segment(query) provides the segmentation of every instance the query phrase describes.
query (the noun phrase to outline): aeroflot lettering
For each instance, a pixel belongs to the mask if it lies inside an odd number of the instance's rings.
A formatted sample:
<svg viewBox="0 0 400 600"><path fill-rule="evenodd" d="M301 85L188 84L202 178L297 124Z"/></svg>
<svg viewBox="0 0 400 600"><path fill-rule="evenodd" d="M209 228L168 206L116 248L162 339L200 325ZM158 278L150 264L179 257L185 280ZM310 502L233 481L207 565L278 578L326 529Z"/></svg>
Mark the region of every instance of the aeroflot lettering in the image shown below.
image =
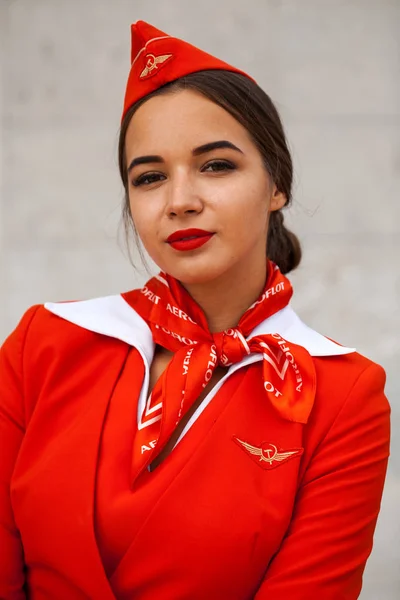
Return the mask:
<svg viewBox="0 0 400 600"><path fill-rule="evenodd" d="M197 344L197 342L186 337L182 336L175 332L173 332L163 327L156 324L155 325L156 329L160 329L165 333L176 339L177 339L182 343L186 345L193 345Z"/></svg>
<svg viewBox="0 0 400 600"><path fill-rule="evenodd" d="M239 337L237 335L237 330L232 328L224 331L225 335L227 335L235 338Z"/></svg>
<svg viewBox="0 0 400 600"><path fill-rule="evenodd" d="M276 388L274 386L271 382L267 381L264 382L264 387L267 392L273 392L276 398L277 397L282 396L282 393Z"/></svg>
<svg viewBox="0 0 400 600"><path fill-rule="evenodd" d="M278 334L272 334L272 338L273 337L278 340L278 344L283 352L285 353L286 358L291 365L295 372L297 385L296 387L296 391L301 392L303 381L300 371L294 359L293 355L290 351L290 347L288 346L286 341Z"/></svg>
<svg viewBox="0 0 400 600"><path fill-rule="evenodd" d="M158 304L158 302L160 299L160 297L156 295L147 288L147 286L145 286L141 289L141 293L146 297L152 302L156 304Z"/></svg>
<svg viewBox="0 0 400 600"><path fill-rule="evenodd" d="M207 365L207 369L205 375L205 381L201 387L205 388L212 376L214 370L217 363L217 359L216 346L212 344L211 348L210 355Z"/></svg>
<svg viewBox="0 0 400 600"><path fill-rule="evenodd" d="M273 296L282 291L284 291L284 282L279 282L276 286L265 291L259 300L258 300L249 308L252 308L257 305L261 303L270 297Z"/></svg>
<svg viewBox="0 0 400 600"><path fill-rule="evenodd" d="M143 444L141 447L141 454L142 454L147 451L149 451L155 447L157 442L157 440L153 440L149 442L149 445Z"/></svg>
<svg viewBox="0 0 400 600"><path fill-rule="evenodd" d="M191 356L194 348L190 348L187 353L183 361L183 375L186 375L188 371L188 368L190 361Z"/></svg>
<svg viewBox="0 0 400 600"><path fill-rule="evenodd" d="M189 321L196 325L196 322L188 315L182 310L177 307L170 305L172 304L167 303L167 310L171 312L173 314L186 321Z"/></svg>

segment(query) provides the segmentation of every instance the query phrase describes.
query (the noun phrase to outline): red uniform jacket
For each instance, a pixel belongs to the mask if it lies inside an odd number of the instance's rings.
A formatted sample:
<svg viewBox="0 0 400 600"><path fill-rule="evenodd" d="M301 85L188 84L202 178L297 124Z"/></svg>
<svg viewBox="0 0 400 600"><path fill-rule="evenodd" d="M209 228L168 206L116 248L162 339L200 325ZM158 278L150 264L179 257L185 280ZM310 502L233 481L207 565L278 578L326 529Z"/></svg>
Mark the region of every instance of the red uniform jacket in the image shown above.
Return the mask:
<svg viewBox="0 0 400 600"><path fill-rule="evenodd" d="M260 357L252 355L232 367L195 413L172 452L153 472L146 472L140 485L131 492L129 478L133 438L147 392L148 372L154 348L149 328L120 295L85 302L54 304L31 308L2 347L0 390L0 599L112 600L117 599L153 600L355 600L359 595L364 566L370 551L383 488L388 455L389 407L383 392L385 378L383 369L350 349L342 347L311 330L287 307L257 327L257 333L280 333L286 340L305 346L314 358L317 377L316 401L307 426L283 420L269 403L263 389Z"/></svg>

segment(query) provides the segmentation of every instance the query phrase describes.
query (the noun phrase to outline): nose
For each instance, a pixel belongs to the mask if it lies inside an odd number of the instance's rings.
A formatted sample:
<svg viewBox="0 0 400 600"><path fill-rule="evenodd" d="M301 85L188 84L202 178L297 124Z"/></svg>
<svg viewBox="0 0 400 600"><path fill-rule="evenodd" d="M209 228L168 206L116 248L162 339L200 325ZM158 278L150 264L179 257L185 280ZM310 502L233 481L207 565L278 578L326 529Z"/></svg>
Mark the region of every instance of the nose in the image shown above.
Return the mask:
<svg viewBox="0 0 400 600"><path fill-rule="evenodd" d="M194 183L188 175L182 173L170 179L168 188L166 212L169 218L171 218L188 215L193 215L201 213L203 209L203 203L200 196L196 191L196 187Z"/></svg>

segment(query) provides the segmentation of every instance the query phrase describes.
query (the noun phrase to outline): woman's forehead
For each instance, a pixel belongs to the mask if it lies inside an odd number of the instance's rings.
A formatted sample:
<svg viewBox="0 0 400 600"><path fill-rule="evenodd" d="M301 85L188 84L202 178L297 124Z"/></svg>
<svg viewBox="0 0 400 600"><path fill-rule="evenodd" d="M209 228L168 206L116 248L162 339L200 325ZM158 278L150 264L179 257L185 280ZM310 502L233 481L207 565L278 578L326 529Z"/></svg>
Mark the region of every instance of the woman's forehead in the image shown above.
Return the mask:
<svg viewBox="0 0 400 600"><path fill-rule="evenodd" d="M190 90L183 90L153 97L143 104L134 114L127 130L126 143L128 147L136 147L146 144L172 143L179 139L188 141L192 140L193 145L210 142L210 138L221 139L232 138L243 143L248 136L245 128L226 110L200 93Z"/></svg>

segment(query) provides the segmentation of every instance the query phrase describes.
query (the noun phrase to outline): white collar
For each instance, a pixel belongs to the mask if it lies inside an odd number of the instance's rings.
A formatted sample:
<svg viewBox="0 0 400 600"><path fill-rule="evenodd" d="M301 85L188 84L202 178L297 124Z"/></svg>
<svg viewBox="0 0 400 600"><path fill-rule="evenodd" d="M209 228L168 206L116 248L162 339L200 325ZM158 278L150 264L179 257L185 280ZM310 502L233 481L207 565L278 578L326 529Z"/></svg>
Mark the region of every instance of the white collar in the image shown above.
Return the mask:
<svg viewBox="0 0 400 600"><path fill-rule="evenodd" d="M83 301L56 303L45 303L45 308L56 315L85 329L121 340L138 349L149 365L152 361L155 347L150 329L146 323L124 299L120 294ZM287 341L302 346L313 356L334 356L352 353L355 349L342 346L332 341L305 325L290 306L283 309L258 325L252 332L249 337L271 333L278 333Z"/></svg>

